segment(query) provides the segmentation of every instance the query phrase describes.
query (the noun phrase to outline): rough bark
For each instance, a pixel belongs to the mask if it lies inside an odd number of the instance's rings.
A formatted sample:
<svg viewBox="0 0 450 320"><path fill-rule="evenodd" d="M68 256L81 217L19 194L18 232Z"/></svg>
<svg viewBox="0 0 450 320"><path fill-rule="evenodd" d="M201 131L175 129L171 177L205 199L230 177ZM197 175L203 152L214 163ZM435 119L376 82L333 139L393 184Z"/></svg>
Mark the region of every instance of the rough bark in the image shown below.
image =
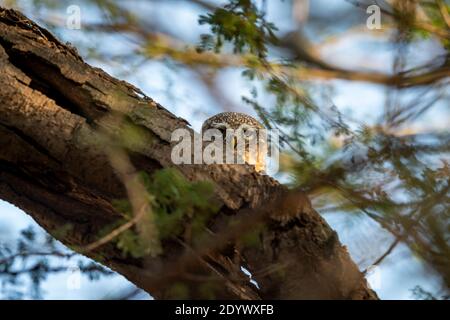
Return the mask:
<svg viewBox="0 0 450 320"><path fill-rule="evenodd" d="M170 133L177 128L188 128L188 123L172 114L132 85L114 78L99 69L87 65L72 47L62 44L48 31L38 26L17 11L0 9L0 197L22 209L36 220L42 227L69 247L80 248L95 241L99 230L122 217L110 203L114 199L126 197L125 188L112 167L97 133L100 130L118 135L110 118L120 114L138 128L148 144L129 149L130 158L136 169L152 173L161 168L172 167ZM107 244L85 254L120 273L156 298L170 298L170 284L180 280L189 284L190 298L203 298L199 284L202 276L219 278L225 285L216 294L216 298L277 299L376 299L376 294L368 288L365 279L339 241L337 235L311 206L306 196L299 192L288 193L284 187L270 177L256 173L250 166L221 166L185 165L176 167L190 180L208 180L213 182L222 209L210 222L212 232L224 231L225 220L238 216L247 222L261 215L266 227L260 231L260 245L251 247L229 246L234 238L230 237L226 244L203 253L205 264L195 259L175 269L185 255L185 249L179 242L166 240L162 244L164 252L155 258L136 259L126 257L113 245ZM253 274L260 287L256 288L240 270L240 265L245 265ZM63 236L55 231L69 223L73 228ZM186 270L199 276L195 278L185 276ZM277 266L276 272L268 270L269 266ZM174 270L167 276L168 265ZM160 282L160 274L166 275Z"/></svg>

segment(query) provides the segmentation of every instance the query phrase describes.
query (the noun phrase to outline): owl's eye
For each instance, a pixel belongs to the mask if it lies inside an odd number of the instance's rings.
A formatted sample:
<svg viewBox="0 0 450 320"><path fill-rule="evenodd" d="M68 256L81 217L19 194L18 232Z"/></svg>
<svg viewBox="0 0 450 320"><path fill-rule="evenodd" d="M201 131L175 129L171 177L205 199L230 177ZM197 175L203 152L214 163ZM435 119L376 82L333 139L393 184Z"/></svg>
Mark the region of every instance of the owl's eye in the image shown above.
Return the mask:
<svg viewBox="0 0 450 320"><path fill-rule="evenodd" d="M246 126L241 128L242 137L247 140L251 140L256 139L257 135L257 131L256 129L252 127L248 127Z"/></svg>
<svg viewBox="0 0 450 320"><path fill-rule="evenodd" d="M243 130L242 132L244 137L247 138L251 138L251 134L250 130Z"/></svg>

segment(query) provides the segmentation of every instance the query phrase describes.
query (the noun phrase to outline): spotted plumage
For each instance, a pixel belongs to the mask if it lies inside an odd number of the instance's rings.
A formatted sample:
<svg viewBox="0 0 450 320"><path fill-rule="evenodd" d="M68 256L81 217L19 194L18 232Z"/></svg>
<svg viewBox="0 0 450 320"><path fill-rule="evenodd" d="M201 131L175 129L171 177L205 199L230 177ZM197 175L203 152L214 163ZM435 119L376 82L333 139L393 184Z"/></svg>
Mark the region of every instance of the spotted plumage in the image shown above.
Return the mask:
<svg viewBox="0 0 450 320"><path fill-rule="evenodd" d="M214 127L214 124L219 124L224 123L228 125L232 129L238 129L243 123L254 128L260 128L260 129L264 128L262 124L252 117L248 115L243 113L233 112L224 112L216 115L208 119L204 122L202 127L202 131Z"/></svg>

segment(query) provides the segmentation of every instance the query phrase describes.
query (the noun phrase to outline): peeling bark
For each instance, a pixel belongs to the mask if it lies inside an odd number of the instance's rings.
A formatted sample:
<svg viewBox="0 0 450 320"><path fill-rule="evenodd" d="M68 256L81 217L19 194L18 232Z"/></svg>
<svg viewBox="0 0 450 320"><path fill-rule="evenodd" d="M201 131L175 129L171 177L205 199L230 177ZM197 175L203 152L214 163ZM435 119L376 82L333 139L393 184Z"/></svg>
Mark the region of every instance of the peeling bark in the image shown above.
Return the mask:
<svg viewBox="0 0 450 320"><path fill-rule="evenodd" d="M122 217L111 204L111 200L127 196L124 187L111 165L96 132L100 130L112 135L121 136L111 119L119 114L139 129L147 144L129 147L130 158L136 169L151 173L162 168L174 167L170 159L171 144L170 133L177 128L189 128L188 123L172 114L132 85L114 78L99 69L87 65L72 48L61 43L48 31L38 26L18 12L0 8L0 171L0 198L18 206L31 216L46 230L68 246L76 249L92 243L101 229ZM299 192L289 192L273 178L256 173L250 166L227 166L180 165L176 167L190 180L208 180L214 182L216 195L221 204L220 212L210 221L211 231L218 232L225 229L226 221L237 216L249 222L262 211L264 226L259 235L260 243L257 247L232 246L226 245L204 254L205 265L192 260L183 267L198 276L216 277L223 285L216 294L216 298L249 299L377 299L376 294L368 288L366 281L339 241L337 235L311 206L307 197ZM174 268L172 274L160 281L159 275L169 267L176 265L185 254L185 248L179 243L167 240L163 242L164 254L153 258L138 259L126 258L112 243L102 246L87 255L121 274L156 298L170 298L170 285L178 280L188 284L191 298L202 298L199 280L185 276L184 270ZM251 271L260 288L256 288L240 270L241 263ZM69 224L73 227L65 235L57 235L56 230ZM279 266L274 272L267 269L271 266Z"/></svg>

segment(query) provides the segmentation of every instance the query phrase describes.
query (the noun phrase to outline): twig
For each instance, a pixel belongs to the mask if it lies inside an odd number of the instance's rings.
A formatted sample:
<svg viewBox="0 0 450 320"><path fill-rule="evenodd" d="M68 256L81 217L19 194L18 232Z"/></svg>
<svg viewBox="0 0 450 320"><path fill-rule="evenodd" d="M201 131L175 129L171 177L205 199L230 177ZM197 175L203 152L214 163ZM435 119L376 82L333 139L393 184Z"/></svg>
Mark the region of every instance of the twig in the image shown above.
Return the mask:
<svg viewBox="0 0 450 320"><path fill-rule="evenodd" d="M379 265L395 248L400 242L401 241L399 237L396 237L396 238L391 244L385 252L384 254L383 254L372 263L369 268L367 268L363 271L362 272L365 276L370 267Z"/></svg>
<svg viewBox="0 0 450 320"><path fill-rule="evenodd" d="M128 198L131 204L133 213L133 218L117 228L105 236L81 249L83 253L91 251L109 242L122 233L137 224L138 233L141 239L148 249L150 254L154 255L160 253L161 249L159 241L158 231L154 223L154 219L149 195L147 190L140 180L138 175L127 154L123 147L115 144L115 137L100 129L99 133L100 137L104 139L106 144L104 151L108 156L112 167L116 170L119 177L122 181L127 192ZM120 118L115 117L104 121L106 125L111 125L120 129L123 124ZM140 220L146 220L139 224L138 223Z"/></svg>
<svg viewBox="0 0 450 320"><path fill-rule="evenodd" d="M115 229L105 236L98 240L88 245L80 250L77 252L84 253L95 250L97 248L111 241L116 237L133 226L135 224L144 216L145 210L141 210L138 215L135 215L131 220L127 222Z"/></svg>

